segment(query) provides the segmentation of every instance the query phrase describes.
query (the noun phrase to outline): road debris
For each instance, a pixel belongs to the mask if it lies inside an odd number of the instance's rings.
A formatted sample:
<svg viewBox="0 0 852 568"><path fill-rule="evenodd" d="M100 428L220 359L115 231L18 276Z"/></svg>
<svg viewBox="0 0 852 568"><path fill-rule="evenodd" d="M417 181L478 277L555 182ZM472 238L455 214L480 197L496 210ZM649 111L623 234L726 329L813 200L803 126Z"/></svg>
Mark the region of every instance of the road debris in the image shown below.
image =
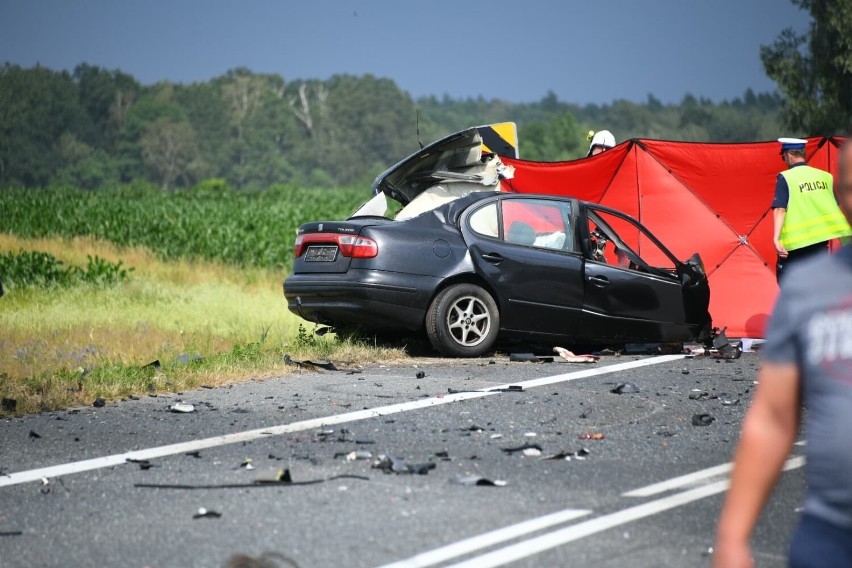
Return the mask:
<svg viewBox="0 0 852 568"><path fill-rule="evenodd" d="M253 459L247 457L240 465L239 467L247 470L251 470L255 469L253 463L252 464Z"/></svg>
<svg viewBox="0 0 852 568"><path fill-rule="evenodd" d="M267 487L281 487L314 485L340 479L353 479L369 481L369 477L345 474L328 477L302 481L294 481L289 469L279 469L272 475L261 475L251 482L245 483L210 484L167 484L145 483L135 483L134 487L140 488L182 490L236 489Z"/></svg>
<svg viewBox="0 0 852 568"><path fill-rule="evenodd" d="M520 446L508 448L501 448L502 452L509 454L513 454L517 452L523 452L528 449L535 449L541 452L543 448L537 444L532 444L526 443Z"/></svg>
<svg viewBox="0 0 852 568"><path fill-rule="evenodd" d="M528 449L524 449L522 453L526 457L537 457L541 456L542 452L540 449L534 448L526 448Z"/></svg>
<svg viewBox="0 0 852 568"><path fill-rule="evenodd" d="M547 363L552 363L554 359L552 356L538 356L532 353L511 353L508 359L512 362L524 362Z"/></svg>
<svg viewBox="0 0 852 568"><path fill-rule="evenodd" d="M359 450L350 452L344 456L347 462L348 461L368 460L372 459L372 452Z"/></svg>
<svg viewBox="0 0 852 568"><path fill-rule="evenodd" d="M331 371L341 371L331 361L325 360L319 360L315 361L310 359L302 360L293 359L289 354L284 354L283 359L284 363L288 365L293 365L300 368L308 366L320 368Z"/></svg>
<svg viewBox="0 0 852 568"><path fill-rule="evenodd" d="M148 470L152 468L157 466L148 460L146 459L141 459L127 458L125 463L135 464L139 465L141 470Z"/></svg>
<svg viewBox="0 0 852 568"><path fill-rule="evenodd" d="M541 457L541 460L559 460L570 461L574 459L582 461L590 454L589 450L585 448L581 448L574 452L570 452L560 451L559 453Z"/></svg>
<svg viewBox="0 0 852 568"><path fill-rule="evenodd" d="M701 391L700 389L693 389L687 397L691 400L713 400L718 398L718 396L705 391Z"/></svg>
<svg viewBox="0 0 852 568"><path fill-rule="evenodd" d="M415 375L416 378L419 379L425 378L426 374L424 371L417 371Z"/></svg>
<svg viewBox="0 0 852 568"><path fill-rule="evenodd" d="M197 512L197 513L193 515L193 519L206 518L219 518L222 516L221 513L211 510L209 510L203 507L200 507Z"/></svg>
<svg viewBox="0 0 852 568"><path fill-rule="evenodd" d="M508 485L508 482L503 480L492 480L482 476L458 474L450 480L451 483L466 486L479 486L502 487Z"/></svg>
<svg viewBox="0 0 852 568"><path fill-rule="evenodd" d="M377 461L373 463L372 468L381 470L385 473L410 474L425 475L431 470L436 468L437 464L430 462L417 464L413 463L409 464L403 459L397 457L389 453L378 455Z"/></svg>
<svg viewBox="0 0 852 568"><path fill-rule="evenodd" d="M641 392L639 388L635 383L627 381L629 382L620 383L609 391L612 393L621 395L622 394L633 394Z"/></svg>
<svg viewBox="0 0 852 568"><path fill-rule="evenodd" d="M553 349L561 358L568 362L575 363L597 363L599 356L587 354L578 355L569 350L562 347L555 346Z"/></svg>
<svg viewBox="0 0 852 568"><path fill-rule="evenodd" d="M42 436L32 430L30 430L29 433L29 437L35 439L40 439L41 437Z"/></svg>
<svg viewBox="0 0 852 568"><path fill-rule="evenodd" d="M715 417L709 414L704 413L702 414L694 414L692 417L692 426L709 426L715 421Z"/></svg>
<svg viewBox="0 0 852 568"><path fill-rule="evenodd" d="M578 435L578 439L585 440L602 440L605 438L605 434L600 432L596 432L594 433L586 433Z"/></svg>
<svg viewBox="0 0 852 568"><path fill-rule="evenodd" d="M169 407L169 411L176 413L192 413L195 409L194 405L180 401Z"/></svg>
<svg viewBox="0 0 852 568"><path fill-rule="evenodd" d="M92 405L94 407L101 408L99 407L104 407L106 403L104 398L99 397L97 398L96 398Z"/></svg>

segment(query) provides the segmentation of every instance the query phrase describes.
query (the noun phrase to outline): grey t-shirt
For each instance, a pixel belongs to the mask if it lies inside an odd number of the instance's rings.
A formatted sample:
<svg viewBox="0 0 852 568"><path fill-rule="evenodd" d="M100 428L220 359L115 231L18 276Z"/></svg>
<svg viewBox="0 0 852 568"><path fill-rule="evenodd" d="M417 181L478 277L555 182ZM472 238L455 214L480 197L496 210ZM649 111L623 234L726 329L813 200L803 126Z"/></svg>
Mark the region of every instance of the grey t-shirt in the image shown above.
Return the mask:
<svg viewBox="0 0 852 568"><path fill-rule="evenodd" d="M763 361L774 363L794 363L800 368L803 401L808 410L805 423L806 457L805 475L807 484L804 511L839 526L852 528L852 245L847 245L834 255L824 254L793 267L782 284L780 296L768 325ZM773 388L770 383L761 388Z"/></svg>

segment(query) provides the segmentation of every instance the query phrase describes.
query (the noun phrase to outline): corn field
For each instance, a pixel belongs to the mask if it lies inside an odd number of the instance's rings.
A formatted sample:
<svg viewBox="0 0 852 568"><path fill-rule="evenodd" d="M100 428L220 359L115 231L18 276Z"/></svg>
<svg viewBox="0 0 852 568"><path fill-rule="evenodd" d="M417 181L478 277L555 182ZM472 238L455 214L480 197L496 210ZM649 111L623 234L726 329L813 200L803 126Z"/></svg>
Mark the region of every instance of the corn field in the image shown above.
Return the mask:
<svg viewBox="0 0 852 568"><path fill-rule="evenodd" d="M212 260L234 265L285 269L291 265L293 244L297 227L307 221L344 219L370 196L366 188L336 189L302 189L286 186L276 186L260 192L239 192L228 189L167 192L146 188L129 187L95 191L61 188L31 189L0 189L0 231L24 237L63 237L90 236L125 246L143 246L165 259L182 258Z"/></svg>

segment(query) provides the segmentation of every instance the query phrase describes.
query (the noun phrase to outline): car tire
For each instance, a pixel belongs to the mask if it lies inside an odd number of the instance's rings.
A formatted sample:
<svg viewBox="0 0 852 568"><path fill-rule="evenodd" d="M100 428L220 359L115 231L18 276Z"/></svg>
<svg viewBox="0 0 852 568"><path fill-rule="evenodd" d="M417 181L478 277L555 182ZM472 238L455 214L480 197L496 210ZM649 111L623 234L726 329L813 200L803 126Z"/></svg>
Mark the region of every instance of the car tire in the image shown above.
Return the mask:
<svg viewBox="0 0 852 568"><path fill-rule="evenodd" d="M465 283L452 285L440 292L432 301L426 315L426 331L432 346L442 354L454 357L474 357L482 355L492 348L496 340L499 328L499 311L496 303L490 294L480 286Z"/></svg>

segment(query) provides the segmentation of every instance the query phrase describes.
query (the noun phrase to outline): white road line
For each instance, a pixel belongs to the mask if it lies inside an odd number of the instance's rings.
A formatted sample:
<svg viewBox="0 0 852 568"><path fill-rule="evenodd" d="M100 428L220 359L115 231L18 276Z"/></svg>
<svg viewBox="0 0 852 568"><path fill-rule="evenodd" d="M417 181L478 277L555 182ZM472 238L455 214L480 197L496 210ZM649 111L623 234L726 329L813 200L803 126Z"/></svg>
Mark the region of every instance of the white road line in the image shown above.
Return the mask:
<svg viewBox="0 0 852 568"><path fill-rule="evenodd" d="M410 558L385 565L379 568L424 568L498 544L525 535L590 514L589 510L566 509L558 512L525 521L473 537L414 556Z"/></svg>
<svg viewBox="0 0 852 568"><path fill-rule="evenodd" d="M44 477L50 478L123 464L128 459L152 459L236 443L247 442L266 437L280 435L399 413L498 394L500 390L516 384L525 389L556 383L565 382L682 359L683 355L668 355L633 361L521 382L489 387L470 392L451 394L368 409L269 427L129 452L7 474L0 478L0 488L38 480Z"/></svg>
<svg viewBox="0 0 852 568"><path fill-rule="evenodd" d="M701 482L714 477L729 473L733 467L733 463L727 463L702 470L660 482L627 492L621 495L625 497L647 497ZM804 457L795 457L788 460L784 466L785 470L801 467L804 463Z"/></svg>
<svg viewBox="0 0 852 568"><path fill-rule="evenodd" d="M726 491L730 482L726 479L632 507L595 518L496 550L447 567L445 568L490 568L504 565L621 525L660 513ZM804 458L796 457L788 460L783 467L783 472L801 467L804 463Z"/></svg>

